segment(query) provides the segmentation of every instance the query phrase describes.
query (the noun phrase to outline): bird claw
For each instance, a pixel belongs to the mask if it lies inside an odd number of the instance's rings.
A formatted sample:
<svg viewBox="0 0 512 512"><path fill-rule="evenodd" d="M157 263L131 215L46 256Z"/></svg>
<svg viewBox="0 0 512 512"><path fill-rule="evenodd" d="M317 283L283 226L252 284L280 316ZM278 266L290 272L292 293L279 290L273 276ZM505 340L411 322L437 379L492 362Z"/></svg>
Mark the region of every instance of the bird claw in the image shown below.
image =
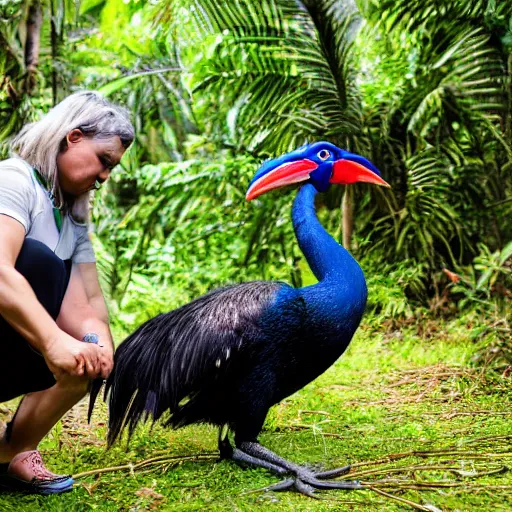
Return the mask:
<svg viewBox="0 0 512 512"><path fill-rule="evenodd" d="M336 489L343 490L352 490L363 489L363 487L359 481L341 481L321 480L316 479L312 481L310 480L305 483L311 486L318 490L332 490Z"/></svg>
<svg viewBox="0 0 512 512"><path fill-rule="evenodd" d="M300 467L295 473L296 477L305 482L309 482L311 481L316 483L319 485L322 483L318 481L331 480L343 475L345 475L351 471L351 465L324 471L313 471L310 469L304 467Z"/></svg>
<svg viewBox="0 0 512 512"><path fill-rule="evenodd" d="M294 482L294 479L286 479L281 481L264 488L264 490L268 492L269 491L277 492L290 490L293 486Z"/></svg>
<svg viewBox="0 0 512 512"><path fill-rule="evenodd" d="M312 498L317 498L314 495L315 488L308 483L304 482L298 478L294 480L293 484L296 491L302 494Z"/></svg>
<svg viewBox="0 0 512 512"><path fill-rule="evenodd" d="M321 480L335 478L339 476L345 475L351 471L351 465L347 465L347 466L342 467L320 472L315 472L314 475L317 479Z"/></svg>
<svg viewBox="0 0 512 512"><path fill-rule="evenodd" d="M292 479L286 479L282 481L265 488L265 491L281 492L286 491L295 491L300 493L309 497L316 498L313 494L315 490L312 486L298 478Z"/></svg>
<svg viewBox="0 0 512 512"><path fill-rule="evenodd" d="M283 480L264 489L268 491L280 492L285 491L295 491L312 498L317 498L314 494L315 490L332 490L336 489L343 490L353 490L362 489L363 487L359 481L333 481L319 480L317 476L311 476L311 474L302 474L292 478Z"/></svg>

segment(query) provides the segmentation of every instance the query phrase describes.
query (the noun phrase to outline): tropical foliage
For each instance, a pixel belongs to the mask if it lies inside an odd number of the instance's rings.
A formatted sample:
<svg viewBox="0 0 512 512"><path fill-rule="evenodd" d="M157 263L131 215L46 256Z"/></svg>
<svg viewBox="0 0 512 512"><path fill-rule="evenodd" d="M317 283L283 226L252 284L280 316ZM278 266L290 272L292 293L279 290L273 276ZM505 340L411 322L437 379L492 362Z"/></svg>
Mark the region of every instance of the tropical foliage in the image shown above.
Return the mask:
<svg viewBox="0 0 512 512"><path fill-rule="evenodd" d="M243 192L257 165L263 159L313 140L326 139L371 158L392 185L391 192L359 185L349 189L332 188L318 206L323 224L340 240L351 246L378 284L396 287L403 304L375 305L376 310L398 315L411 315L411 300L427 305L447 292L460 307L467 307L474 297L505 301L512 286L510 257L512 192L512 3L476 0L424 1L276 0L165 0L157 3L144 0L23 0L0 3L1 72L0 111L2 141L70 91L83 87L99 89L130 108L137 131L136 142L94 207L95 240L106 290L130 322L171 306L224 281L265 277L289 280L297 286L312 279L295 243L289 219L290 194L273 194L247 206ZM463 277L463 283L453 284L442 269Z"/></svg>
<svg viewBox="0 0 512 512"><path fill-rule="evenodd" d="M151 424L136 431L129 446L104 450L106 411L96 411L91 425L86 425L85 412L76 407L41 444L42 453L57 472L77 473L83 486L55 498L2 494L0 510L281 510L402 510L405 505L423 510L510 510L510 386L512 360L512 2L508 0L0 0L0 159L8 154L9 137L75 89L96 89L130 109L137 137L106 185L95 196L91 214L92 236L116 342L146 320L227 282L270 278L305 287L315 281L296 243L290 218L293 190L276 191L247 204L244 191L262 161L307 142L324 139L370 158L393 188L387 190L365 185L332 188L316 200L319 219L335 238L351 248L365 272L369 293L365 319L346 354L318 380L270 410L262 438L281 445L290 458L306 464L322 454L325 467L338 467L348 460L376 485L349 499L304 500L291 493L254 493L275 481L264 471L238 471L231 465L206 462L217 443L210 426L191 427L174 433ZM17 404L0 408L0 420L11 418ZM190 462L198 451L205 463Z"/></svg>

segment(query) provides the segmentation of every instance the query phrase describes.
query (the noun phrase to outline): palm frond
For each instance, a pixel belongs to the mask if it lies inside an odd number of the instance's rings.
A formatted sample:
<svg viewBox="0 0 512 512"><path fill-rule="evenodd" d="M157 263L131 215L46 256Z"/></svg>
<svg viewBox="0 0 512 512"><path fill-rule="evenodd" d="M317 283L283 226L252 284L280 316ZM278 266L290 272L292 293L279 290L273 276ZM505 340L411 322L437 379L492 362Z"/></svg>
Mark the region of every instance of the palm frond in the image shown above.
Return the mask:
<svg viewBox="0 0 512 512"><path fill-rule="evenodd" d="M206 37L215 35L217 39L208 59L201 61L202 70L201 77L194 85L196 93L204 91L204 98L213 97L231 106L230 115L231 134L237 137L237 143L254 152L274 153L286 151L311 139L327 137L337 143L349 141L361 136L361 111L359 98L355 87L351 51L357 20L354 8L340 7L340 3L331 0L300 2L289 0L265 0L257 6L251 0L238 0L227 4L218 0L191 0L196 26ZM217 122L221 124L225 120L218 117Z"/></svg>
<svg viewBox="0 0 512 512"><path fill-rule="evenodd" d="M486 0L423 0L419 2L415 0L382 0L377 4L369 0L356 0L361 11L370 19L384 24L387 30L393 30L399 27L409 32L421 29L424 25L434 25L447 20L462 22L488 20L490 25L494 19L508 19L512 14L512 5L508 2L498 2Z"/></svg>

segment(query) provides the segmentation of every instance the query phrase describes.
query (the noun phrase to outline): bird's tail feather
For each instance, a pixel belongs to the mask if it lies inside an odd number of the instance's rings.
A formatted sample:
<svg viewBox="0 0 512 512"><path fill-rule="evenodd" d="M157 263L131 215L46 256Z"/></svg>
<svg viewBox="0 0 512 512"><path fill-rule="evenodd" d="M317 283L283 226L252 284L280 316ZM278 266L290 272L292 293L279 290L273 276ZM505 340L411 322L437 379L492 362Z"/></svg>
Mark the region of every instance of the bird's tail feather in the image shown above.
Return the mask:
<svg viewBox="0 0 512 512"><path fill-rule="evenodd" d="M139 422L147 420L151 415L156 422L169 407L174 399L169 377L166 373L167 366L165 362L171 358L168 352L173 348L168 343L168 333L164 331L158 332L159 319L163 315L159 315L142 326L125 340L116 351L113 370L108 378L106 386L106 395L108 392L109 414L109 429L107 440L109 446L115 442L126 428L129 439Z"/></svg>
<svg viewBox="0 0 512 512"><path fill-rule="evenodd" d="M102 387L103 383L103 379L94 379L90 385L90 395L88 411L88 423L90 423L93 411L97 397Z"/></svg>
<svg viewBox="0 0 512 512"><path fill-rule="evenodd" d="M115 354L114 367L107 381L106 392L109 396L109 422L108 445L112 445L126 428L130 438L138 423L152 417L154 421L161 419L163 415L169 413L168 426L178 427L197 422L223 423L217 403L225 401L225 395L233 391L230 376L235 370L234 359L239 360L238 352L243 340L258 322L262 312L274 298L283 285L279 283L251 282L215 290L177 309L150 319L121 343Z"/></svg>
<svg viewBox="0 0 512 512"><path fill-rule="evenodd" d="M114 368L107 382L106 393L109 392L109 428L107 440L109 447L113 444L125 428L129 427L129 437L133 432L136 425L141 418L144 408L141 409L140 404L143 393L139 393L137 379L134 373L135 369L132 365L133 359L128 349L130 339L128 338L116 353L115 359Z"/></svg>

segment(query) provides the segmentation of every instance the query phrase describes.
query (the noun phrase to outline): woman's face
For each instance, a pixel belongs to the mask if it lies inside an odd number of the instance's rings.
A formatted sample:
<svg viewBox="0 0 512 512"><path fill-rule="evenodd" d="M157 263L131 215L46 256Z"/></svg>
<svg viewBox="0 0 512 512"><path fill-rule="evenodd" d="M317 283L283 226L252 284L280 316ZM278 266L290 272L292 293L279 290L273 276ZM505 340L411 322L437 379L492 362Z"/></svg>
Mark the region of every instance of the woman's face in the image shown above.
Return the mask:
<svg viewBox="0 0 512 512"><path fill-rule="evenodd" d="M77 197L94 188L97 180L101 184L107 180L113 167L118 164L125 151L118 135L107 139L94 139L86 137L79 129L74 129L67 136L67 146L59 154L57 158L57 164L59 175L59 184L64 193Z"/></svg>

